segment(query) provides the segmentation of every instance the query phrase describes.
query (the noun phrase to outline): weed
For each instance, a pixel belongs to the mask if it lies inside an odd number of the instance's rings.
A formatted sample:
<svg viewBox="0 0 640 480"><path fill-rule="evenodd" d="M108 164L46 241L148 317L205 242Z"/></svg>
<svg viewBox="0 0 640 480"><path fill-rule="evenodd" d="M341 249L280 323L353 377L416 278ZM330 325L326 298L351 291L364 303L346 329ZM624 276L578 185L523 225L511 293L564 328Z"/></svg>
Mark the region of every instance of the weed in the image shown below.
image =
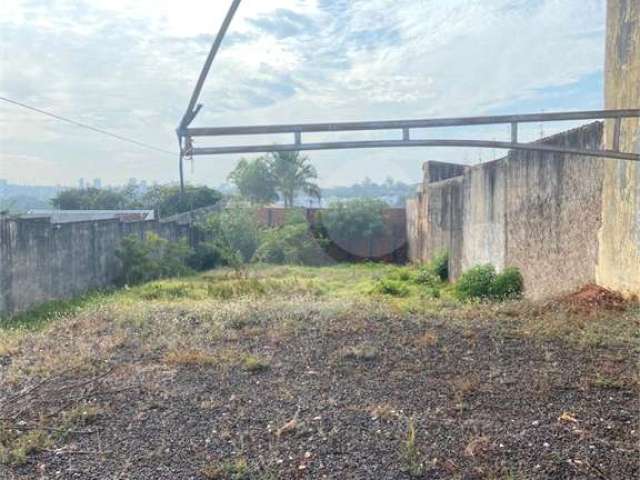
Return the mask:
<svg viewBox="0 0 640 480"><path fill-rule="evenodd" d="M409 289L402 281L386 278L380 280L374 289L374 293L399 297L407 297L410 293Z"/></svg>
<svg viewBox="0 0 640 480"><path fill-rule="evenodd" d="M488 264L474 267L463 274L456 284L456 292L459 298L463 300L478 299L485 299L490 298L492 291L492 287L495 281L496 276L496 272L493 265Z"/></svg>
<svg viewBox="0 0 640 480"><path fill-rule="evenodd" d="M201 470L202 476L207 480L249 480L251 477L251 472L247 461L243 458L239 458L234 460L225 461L219 464L207 466Z"/></svg>
<svg viewBox="0 0 640 480"><path fill-rule="evenodd" d="M501 300L516 298L521 295L524 287L524 281L522 275L518 269L513 267L509 267L496 276L491 289L491 297Z"/></svg>
<svg viewBox="0 0 640 480"><path fill-rule="evenodd" d="M440 280L445 282L449 280L449 253L445 251L435 255L432 259L429 265L429 269L438 276Z"/></svg>
<svg viewBox="0 0 640 480"><path fill-rule="evenodd" d="M242 361L242 365L244 369L248 372L253 373L257 373L265 371L270 368L270 364L267 360L257 357L253 355L246 355Z"/></svg>
<svg viewBox="0 0 640 480"><path fill-rule="evenodd" d="M403 466L403 471L413 478L422 476L424 472L424 464L421 458L420 452L416 444L416 431L414 419L412 417L408 422L407 436L406 439L402 445L400 455Z"/></svg>
<svg viewBox="0 0 640 480"><path fill-rule="evenodd" d="M25 464L30 454L49 448L52 444L52 440L46 432L41 430L32 430L25 433L20 433L0 427L0 464L19 466Z"/></svg>
<svg viewBox="0 0 640 480"><path fill-rule="evenodd" d="M367 344L360 344L362 345L353 346L344 348L340 353L340 357L345 360L366 361L371 361L375 360L378 356L378 352L377 348L371 345Z"/></svg>

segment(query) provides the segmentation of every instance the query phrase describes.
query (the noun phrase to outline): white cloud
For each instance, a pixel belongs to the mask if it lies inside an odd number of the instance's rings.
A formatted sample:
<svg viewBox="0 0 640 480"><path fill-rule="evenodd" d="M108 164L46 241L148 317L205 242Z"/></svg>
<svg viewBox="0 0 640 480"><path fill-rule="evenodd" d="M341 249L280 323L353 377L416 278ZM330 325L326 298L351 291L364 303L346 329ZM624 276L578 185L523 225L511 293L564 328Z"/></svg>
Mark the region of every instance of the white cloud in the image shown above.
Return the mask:
<svg viewBox="0 0 640 480"><path fill-rule="evenodd" d="M470 115L509 110L532 104L549 109L546 89L572 86L602 69L604 44L604 0L351 0L244 0L202 94L204 107L197 124L245 124ZM3 35L0 93L168 149L175 149L174 128L184 110L198 74L230 1L159 0L5 0L0 7L0 25ZM107 182L125 181L131 176L165 181L175 179L175 160L73 129L3 104L0 108L0 125L11 125L0 147L0 161L17 152L29 152L58 167L72 185L77 177L101 177ZM312 153L321 174L328 183L346 183L367 176L381 180L397 165L397 175L418 179L421 160L437 158L461 161L478 156L476 151L410 150ZM222 182L236 158L200 158L193 181ZM578 109L600 104L601 92L585 91L580 104L571 105ZM2 173L11 179L22 178L10 166ZM41 183L48 183L45 166ZM45 139L49 148L39 148Z"/></svg>

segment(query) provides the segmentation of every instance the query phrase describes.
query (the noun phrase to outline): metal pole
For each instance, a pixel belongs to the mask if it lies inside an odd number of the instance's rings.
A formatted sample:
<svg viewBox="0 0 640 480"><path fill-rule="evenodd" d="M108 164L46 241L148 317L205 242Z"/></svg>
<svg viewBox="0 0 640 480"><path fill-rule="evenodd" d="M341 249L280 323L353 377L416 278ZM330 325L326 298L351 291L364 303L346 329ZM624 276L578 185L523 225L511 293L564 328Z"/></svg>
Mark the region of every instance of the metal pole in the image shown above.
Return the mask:
<svg viewBox="0 0 640 480"><path fill-rule="evenodd" d="M203 86L215 58L232 20L242 0L233 0L232 4L226 16L214 42L199 77L191 98L187 109L180 124L179 130L187 128L200 110L201 105L196 105L200 96Z"/></svg>

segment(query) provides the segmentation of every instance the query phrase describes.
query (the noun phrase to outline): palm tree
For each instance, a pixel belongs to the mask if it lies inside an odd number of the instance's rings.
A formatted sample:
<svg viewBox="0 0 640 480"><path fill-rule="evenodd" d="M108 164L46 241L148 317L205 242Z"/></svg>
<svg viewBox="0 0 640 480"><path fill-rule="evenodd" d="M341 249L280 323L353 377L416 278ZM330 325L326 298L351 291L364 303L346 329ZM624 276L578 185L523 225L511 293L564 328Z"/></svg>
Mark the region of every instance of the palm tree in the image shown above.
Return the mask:
<svg viewBox="0 0 640 480"><path fill-rule="evenodd" d="M280 193L284 201L285 208L292 208L296 194L300 191L318 199L322 198L319 186L312 181L317 179L317 172L314 166L309 163L309 158L301 155L299 151L293 151L291 152L276 152L271 154L270 162L270 170L276 182L276 188Z"/></svg>

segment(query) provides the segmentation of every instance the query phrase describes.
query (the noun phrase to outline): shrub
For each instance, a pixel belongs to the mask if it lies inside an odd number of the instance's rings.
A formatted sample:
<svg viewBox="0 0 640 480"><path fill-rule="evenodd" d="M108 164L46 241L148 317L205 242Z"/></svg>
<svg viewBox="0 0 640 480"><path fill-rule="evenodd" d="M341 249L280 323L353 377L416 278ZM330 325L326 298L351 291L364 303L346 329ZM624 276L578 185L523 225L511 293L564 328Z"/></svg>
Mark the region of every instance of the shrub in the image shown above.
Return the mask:
<svg viewBox="0 0 640 480"><path fill-rule="evenodd" d="M423 267L417 272L414 278L414 282L418 284L423 285L427 287L437 288L441 282L441 277L428 268Z"/></svg>
<svg viewBox="0 0 640 480"><path fill-rule="evenodd" d="M494 266L490 264L475 266L463 274L456 284L456 293L460 299L485 299L491 297L496 276L496 272Z"/></svg>
<svg viewBox="0 0 640 480"><path fill-rule="evenodd" d="M444 251L435 255L431 261L429 267L442 281L449 281L449 256L448 252Z"/></svg>
<svg viewBox="0 0 640 480"><path fill-rule="evenodd" d="M266 232L262 243L255 254L253 260L259 262L278 264L294 264L315 265L322 264L325 257L321 244L324 243L321 239L315 239L309 231L306 221L304 224L291 224Z"/></svg>
<svg viewBox="0 0 640 480"><path fill-rule="evenodd" d="M233 266L238 262L247 263L252 259L261 242L263 234L262 229L257 220L255 209L228 209L211 215L200 227L212 235L214 244L224 263Z"/></svg>
<svg viewBox="0 0 640 480"><path fill-rule="evenodd" d="M191 252L187 260L187 265L194 270L199 271L205 271L213 269L219 265L223 260L217 245L213 242L204 242L197 245Z"/></svg>
<svg viewBox="0 0 640 480"><path fill-rule="evenodd" d="M189 274L191 270L186 263L191 251L184 238L177 242L172 242L162 238L151 232L144 241L132 235L124 238L115 253L122 265L122 272L119 280L121 284L132 285L156 279Z"/></svg>
<svg viewBox="0 0 640 480"><path fill-rule="evenodd" d="M122 272L118 283L131 285L143 282L147 279L152 268L152 261L150 257L150 249L148 245L135 236L131 235L123 238L120 245L115 254L122 264Z"/></svg>
<svg viewBox="0 0 640 480"><path fill-rule="evenodd" d="M409 295L409 288L401 281L388 278L380 279L373 291L380 294L402 297L405 297Z"/></svg>
<svg viewBox="0 0 640 480"><path fill-rule="evenodd" d="M493 265L488 264L477 266L464 273L456 285L455 289L457 296L461 299L492 299L501 300L518 297L523 292L523 279L520 271L516 268L511 267L506 269L501 273L497 275Z"/></svg>
<svg viewBox="0 0 640 480"><path fill-rule="evenodd" d="M522 295L523 288L523 278L519 270L514 267L509 267L499 274L496 277L492 287L492 296L497 299L502 299L516 298Z"/></svg>

